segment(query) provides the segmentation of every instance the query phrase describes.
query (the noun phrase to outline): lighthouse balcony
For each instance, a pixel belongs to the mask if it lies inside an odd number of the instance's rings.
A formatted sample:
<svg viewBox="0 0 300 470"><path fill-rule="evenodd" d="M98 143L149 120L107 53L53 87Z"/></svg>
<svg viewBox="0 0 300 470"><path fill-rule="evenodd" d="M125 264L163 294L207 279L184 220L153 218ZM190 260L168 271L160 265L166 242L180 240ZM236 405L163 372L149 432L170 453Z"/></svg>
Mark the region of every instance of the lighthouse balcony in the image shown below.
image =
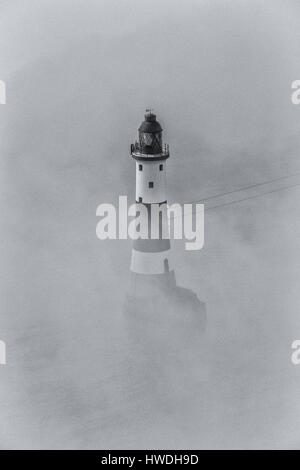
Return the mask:
<svg viewBox="0 0 300 470"><path fill-rule="evenodd" d="M147 160L151 161L160 160L165 160L170 157L169 156L169 146L168 144L164 144L160 149L155 149L154 150L152 146L141 145L137 142L133 143L135 144L131 144L131 156L137 160Z"/></svg>

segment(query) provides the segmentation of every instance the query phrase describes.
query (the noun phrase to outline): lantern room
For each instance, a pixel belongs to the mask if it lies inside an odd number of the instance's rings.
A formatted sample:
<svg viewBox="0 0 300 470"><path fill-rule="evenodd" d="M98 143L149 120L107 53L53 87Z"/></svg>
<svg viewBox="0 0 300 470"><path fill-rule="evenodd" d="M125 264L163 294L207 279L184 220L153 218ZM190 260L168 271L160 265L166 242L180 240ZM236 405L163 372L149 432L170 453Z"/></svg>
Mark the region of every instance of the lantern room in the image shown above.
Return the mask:
<svg viewBox="0 0 300 470"><path fill-rule="evenodd" d="M134 158L139 160L144 159L150 160L165 159L169 157L169 150L167 145L162 143L162 128L160 124L156 119L156 115L150 110L146 110L145 118L138 130L138 141L131 145L131 153Z"/></svg>

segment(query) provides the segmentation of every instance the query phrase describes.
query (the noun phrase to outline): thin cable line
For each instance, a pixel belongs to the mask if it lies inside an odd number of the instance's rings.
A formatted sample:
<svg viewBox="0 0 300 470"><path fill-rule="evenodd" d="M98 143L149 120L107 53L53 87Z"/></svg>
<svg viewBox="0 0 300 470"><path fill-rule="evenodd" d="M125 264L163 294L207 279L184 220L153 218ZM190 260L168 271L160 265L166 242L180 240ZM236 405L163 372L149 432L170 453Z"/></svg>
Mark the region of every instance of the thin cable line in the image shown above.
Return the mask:
<svg viewBox="0 0 300 470"><path fill-rule="evenodd" d="M266 195L289 189L300 186L300 183L296 183L296 184L280 188L275 189L273 190L247 197L233 201L221 204L206 208L205 211L206 212L210 210L211 210L223 207L228 206L249 200L261 197L265 195ZM178 219L176 218L181 217L181 215L177 216L169 217L170 220ZM192 215L197 212L197 210L186 214L187 215Z"/></svg>
<svg viewBox="0 0 300 470"><path fill-rule="evenodd" d="M244 191L246 190L255 188L264 185L279 181L285 179L291 178L300 175L300 172L280 177L265 181L266 182L257 183L226 192L220 193L199 199L183 203L185 204L189 204L205 201L207 201L215 198L224 196L232 194L236 192Z"/></svg>
<svg viewBox="0 0 300 470"><path fill-rule="evenodd" d="M247 197L237 200L231 202L225 203L210 207L207 208L206 211L215 209L221 207L223 207L241 202L242 202L256 198L266 195L274 193L281 191L290 189L295 187L300 186L300 183L276 189L255 195Z"/></svg>
<svg viewBox="0 0 300 470"><path fill-rule="evenodd" d="M183 203L186 204L191 204L199 202L199 203L204 202L208 200L223 196L229 195L238 192L243 191L264 185L279 181L285 179L294 177L300 175L300 173L296 173L280 177L260 183L253 184L246 187L243 187L239 189L224 193L220 193L216 195L207 197L207 198L197 200ZM299 186L300 182L295 184L281 188L279 188L258 194L233 201L220 204L205 209L205 212L220 207L224 207L233 204L246 201L283 190L288 189ZM181 216L173 216L168 219L173 220ZM193 210L190 214L191 215L195 213Z"/></svg>

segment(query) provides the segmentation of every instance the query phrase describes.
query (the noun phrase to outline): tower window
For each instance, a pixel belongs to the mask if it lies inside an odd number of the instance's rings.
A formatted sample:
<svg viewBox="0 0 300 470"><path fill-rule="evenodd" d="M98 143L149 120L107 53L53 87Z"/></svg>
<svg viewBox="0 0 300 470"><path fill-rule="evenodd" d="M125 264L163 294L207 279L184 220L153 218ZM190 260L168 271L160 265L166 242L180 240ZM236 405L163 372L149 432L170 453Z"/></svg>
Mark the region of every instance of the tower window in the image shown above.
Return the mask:
<svg viewBox="0 0 300 470"><path fill-rule="evenodd" d="M169 272L169 263L167 258L165 258L164 261L164 270L165 274L167 272Z"/></svg>
<svg viewBox="0 0 300 470"><path fill-rule="evenodd" d="M149 182L149 188L153 188L154 187L154 183L153 182Z"/></svg>
<svg viewBox="0 0 300 470"><path fill-rule="evenodd" d="M162 171L163 169L163 164L160 164L159 166L159 170Z"/></svg>
<svg viewBox="0 0 300 470"><path fill-rule="evenodd" d="M142 171L143 169L143 168L142 164L139 164L139 171Z"/></svg>
<svg viewBox="0 0 300 470"><path fill-rule="evenodd" d="M144 143L145 145L150 146L152 145L153 137L154 136L150 133L143 133L143 137Z"/></svg>

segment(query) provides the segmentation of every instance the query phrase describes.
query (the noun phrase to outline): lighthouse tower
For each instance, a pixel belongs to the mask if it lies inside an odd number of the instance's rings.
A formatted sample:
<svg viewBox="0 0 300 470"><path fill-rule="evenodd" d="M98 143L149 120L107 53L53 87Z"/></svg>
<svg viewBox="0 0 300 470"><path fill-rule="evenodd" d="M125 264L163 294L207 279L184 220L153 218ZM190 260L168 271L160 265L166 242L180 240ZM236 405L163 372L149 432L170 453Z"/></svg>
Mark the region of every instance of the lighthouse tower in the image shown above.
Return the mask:
<svg viewBox="0 0 300 470"><path fill-rule="evenodd" d="M140 217L148 217L148 238L135 240L133 244L131 264L131 272L142 275L162 275L170 272L170 262L169 258L170 246L170 240L164 236L168 226L168 222L166 206L167 201L166 186L166 161L169 157L169 145L163 144L162 135L162 128L155 115L151 110L147 110L143 121L138 130L138 141L131 145L131 156L136 160L136 202L143 205L144 210ZM157 227L158 238L153 239L151 235L151 216L154 211L160 209L161 213L158 220L159 227Z"/></svg>
<svg viewBox="0 0 300 470"><path fill-rule="evenodd" d="M138 130L139 134L138 141L131 145L131 155L136 161L136 201L144 204L161 203L166 202L166 161L169 157L169 150L168 145L162 143L162 129L160 123L156 120L156 116L148 109L145 115L145 119L140 126Z"/></svg>
<svg viewBox="0 0 300 470"><path fill-rule="evenodd" d="M129 281L129 285L124 306L124 312L127 323L127 329L133 349L137 350L135 356L144 374L146 370L150 381L153 377L151 389L157 378L158 387L161 387L161 377L167 376L169 356L174 357L168 352L177 350L181 355L181 348L190 348L194 339L198 343L199 333L205 331L206 315L205 304L199 300L196 294L188 289L177 285L174 268L170 259L170 236L165 237L164 224L168 224L167 211L162 211L159 220L159 237L154 239L149 231L151 213L155 209L166 207L166 161L169 156L168 146L162 143L162 129L155 116L152 112L148 111L139 129L139 136L138 141L131 145L131 156L136 160L136 200L140 208L145 209L140 212L140 220L143 216L148 218L148 237L144 239L140 238L133 241ZM154 375L159 371L158 377L149 376L151 370Z"/></svg>

